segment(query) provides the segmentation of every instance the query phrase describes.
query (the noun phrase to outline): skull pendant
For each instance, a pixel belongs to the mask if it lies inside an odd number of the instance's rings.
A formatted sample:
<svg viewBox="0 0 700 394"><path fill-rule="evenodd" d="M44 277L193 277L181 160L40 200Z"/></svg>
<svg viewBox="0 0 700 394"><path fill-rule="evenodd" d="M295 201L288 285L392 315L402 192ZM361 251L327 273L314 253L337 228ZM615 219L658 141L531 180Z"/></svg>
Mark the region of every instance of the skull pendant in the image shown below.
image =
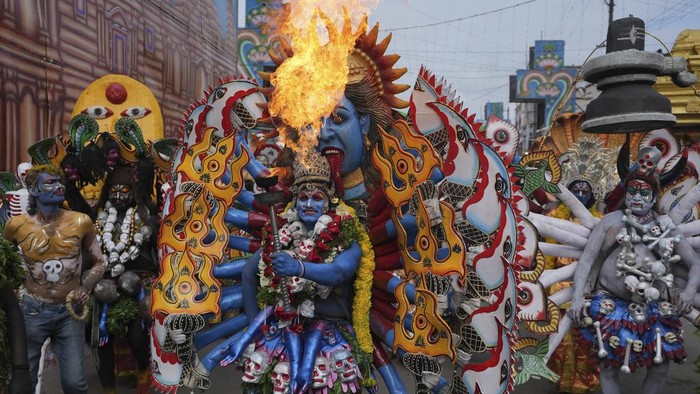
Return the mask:
<svg viewBox="0 0 700 394"><path fill-rule="evenodd" d="M346 349L339 349L331 355L331 361L333 370L340 378L341 382L348 383L357 379L357 363L351 352Z"/></svg>
<svg viewBox="0 0 700 394"><path fill-rule="evenodd" d="M609 345L612 349L616 349L620 346L621 342L620 338L617 336L611 336L609 339Z"/></svg>
<svg viewBox="0 0 700 394"><path fill-rule="evenodd" d="M324 357L319 355L315 360L314 369L312 377L312 388L318 388L329 387L330 385L329 379L330 373L330 363L328 359Z"/></svg>
<svg viewBox="0 0 700 394"><path fill-rule="evenodd" d="M647 308L646 304L642 303L630 303L628 307L628 311L633 321L637 324L643 324L647 319Z"/></svg>
<svg viewBox="0 0 700 394"><path fill-rule="evenodd" d="M275 367L271 373L270 376L274 385L273 388L273 392L276 394L288 394L290 391L290 383L291 379L290 370L290 366L289 362L279 362Z"/></svg>
<svg viewBox="0 0 700 394"><path fill-rule="evenodd" d="M262 351L255 351L245 360L242 381L248 383L258 383L264 374L265 370L269 367L269 358L268 354Z"/></svg>

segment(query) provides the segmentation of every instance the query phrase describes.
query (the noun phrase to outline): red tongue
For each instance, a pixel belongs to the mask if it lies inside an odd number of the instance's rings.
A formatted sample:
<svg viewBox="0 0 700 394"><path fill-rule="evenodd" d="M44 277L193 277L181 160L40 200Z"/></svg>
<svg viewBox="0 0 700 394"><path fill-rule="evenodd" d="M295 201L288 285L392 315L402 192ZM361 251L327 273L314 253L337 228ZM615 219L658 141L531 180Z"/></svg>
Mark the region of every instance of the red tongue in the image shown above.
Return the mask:
<svg viewBox="0 0 700 394"><path fill-rule="evenodd" d="M344 159L344 153L332 153L324 156L328 162L330 167L331 173L331 178L335 185L336 191L337 196L341 198L344 196L344 190L343 186L341 169Z"/></svg>

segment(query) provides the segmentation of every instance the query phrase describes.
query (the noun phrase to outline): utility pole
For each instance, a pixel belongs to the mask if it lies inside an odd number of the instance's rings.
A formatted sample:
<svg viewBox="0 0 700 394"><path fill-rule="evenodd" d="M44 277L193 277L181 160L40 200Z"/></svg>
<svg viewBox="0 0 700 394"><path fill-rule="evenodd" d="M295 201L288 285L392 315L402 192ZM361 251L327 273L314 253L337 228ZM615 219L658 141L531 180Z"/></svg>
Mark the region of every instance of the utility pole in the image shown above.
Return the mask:
<svg viewBox="0 0 700 394"><path fill-rule="evenodd" d="M610 24L612 23L613 19L614 6L615 6L614 0L604 1L604 2L607 6L608 4L609 23Z"/></svg>

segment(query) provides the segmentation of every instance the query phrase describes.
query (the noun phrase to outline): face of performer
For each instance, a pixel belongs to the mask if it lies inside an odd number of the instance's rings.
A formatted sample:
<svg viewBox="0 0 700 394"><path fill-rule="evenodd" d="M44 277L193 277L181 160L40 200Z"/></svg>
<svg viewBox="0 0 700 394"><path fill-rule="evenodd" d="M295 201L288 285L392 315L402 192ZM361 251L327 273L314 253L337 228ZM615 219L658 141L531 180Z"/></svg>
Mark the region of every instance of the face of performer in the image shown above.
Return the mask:
<svg viewBox="0 0 700 394"><path fill-rule="evenodd" d="M109 188L109 200L115 208L119 211L123 211L131 207L133 201L132 194L132 188L130 185L114 184Z"/></svg>
<svg viewBox="0 0 700 394"><path fill-rule="evenodd" d="M115 167L119 162L120 157L120 153L118 148L112 148L105 152L104 155L105 164L109 167Z"/></svg>
<svg viewBox="0 0 700 394"><path fill-rule="evenodd" d="M297 213L300 219L306 226L308 228L312 229L319 218L328 211L329 205L329 199L323 190L319 188L315 188L311 191L303 191L298 194L296 203Z"/></svg>
<svg viewBox="0 0 700 394"><path fill-rule="evenodd" d="M589 207L589 203L591 202L593 197L591 187L589 183L585 181L575 181L569 188L572 193L584 206Z"/></svg>
<svg viewBox="0 0 700 394"><path fill-rule="evenodd" d="M358 114L350 100L344 97L333 113L324 119L319 138L319 150L327 159L332 166L341 165L341 175L347 175L359 167L365 154L364 140L369 130L370 119L368 114Z"/></svg>
<svg viewBox="0 0 700 394"><path fill-rule="evenodd" d="M80 170L75 166L71 164L65 163L64 163L62 167L62 169L65 175L67 180L71 182L76 182L80 180L81 176Z"/></svg>
<svg viewBox="0 0 700 394"><path fill-rule="evenodd" d="M628 184L625 197L625 203L634 215L640 216L645 215L650 211L656 202L656 198L652 186L647 182L640 180L631 180Z"/></svg>
<svg viewBox="0 0 700 394"><path fill-rule="evenodd" d="M45 173L39 173L37 180L36 194L35 197L39 205L59 205L63 203L65 199L65 188L61 176Z"/></svg>

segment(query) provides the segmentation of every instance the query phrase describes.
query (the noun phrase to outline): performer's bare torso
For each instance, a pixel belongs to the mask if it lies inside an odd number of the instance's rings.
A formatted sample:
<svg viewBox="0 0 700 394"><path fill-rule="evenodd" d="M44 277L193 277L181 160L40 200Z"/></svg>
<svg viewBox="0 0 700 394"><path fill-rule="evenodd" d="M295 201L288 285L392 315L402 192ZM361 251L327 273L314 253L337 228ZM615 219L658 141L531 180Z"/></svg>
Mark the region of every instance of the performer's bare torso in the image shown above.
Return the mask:
<svg viewBox="0 0 700 394"><path fill-rule="evenodd" d="M18 245L24 258L28 271L26 285L27 293L45 302L64 302L68 293L80 285L82 267L81 248L89 248L90 255L96 256L101 253L92 228L93 224L88 216L81 213L61 209L55 219L47 223L42 222L37 215L29 215L25 214L14 217L7 223L3 235Z"/></svg>

